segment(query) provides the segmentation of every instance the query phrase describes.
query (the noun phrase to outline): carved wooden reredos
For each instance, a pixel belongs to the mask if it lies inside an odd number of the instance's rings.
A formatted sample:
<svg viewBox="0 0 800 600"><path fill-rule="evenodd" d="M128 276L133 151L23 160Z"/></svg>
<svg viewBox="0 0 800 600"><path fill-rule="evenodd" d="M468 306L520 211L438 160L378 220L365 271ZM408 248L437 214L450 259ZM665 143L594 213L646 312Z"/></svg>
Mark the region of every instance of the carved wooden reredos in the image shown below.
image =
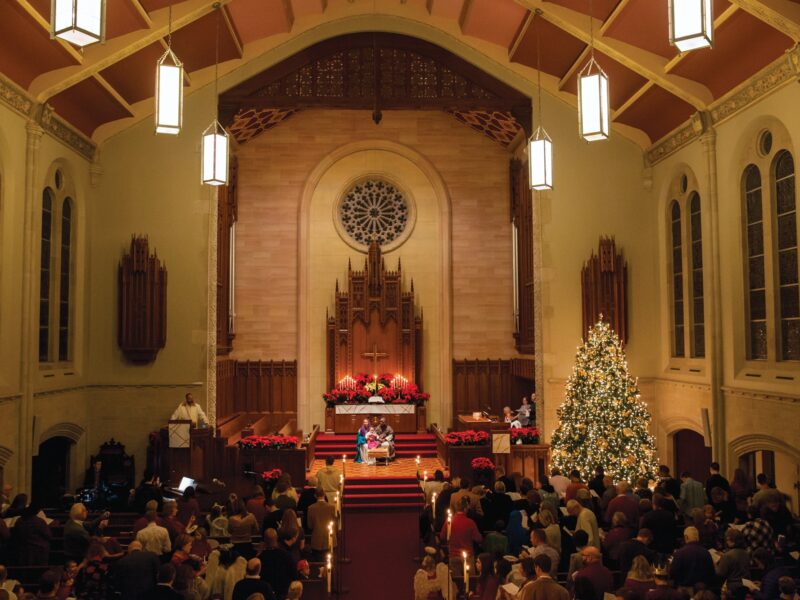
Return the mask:
<svg viewBox="0 0 800 600"><path fill-rule="evenodd" d="M327 316L327 386L330 390L345 376L361 373L374 374L376 361L373 354L377 352L377 374L390 373L400 375L422 388L422 316L416 314L413 281L409 292L403 290L400 261L396 271L386 271L379 244L372 241L363 271L355 271L348 265L347 289L341 292L337 280L334 316Z"/></svg>
<svg viewBox="0 0 800 600"><path fill-rule="evenodd" d="M622 342L626 343L628 339L626 298L627 278L627 265L621 253L617 253L614 237L601 237L597 256L593 253L589 260L584 264L581 275L582 283L583 313L583 334L585 338L590 328L602 317L615 331Z"/></svg>

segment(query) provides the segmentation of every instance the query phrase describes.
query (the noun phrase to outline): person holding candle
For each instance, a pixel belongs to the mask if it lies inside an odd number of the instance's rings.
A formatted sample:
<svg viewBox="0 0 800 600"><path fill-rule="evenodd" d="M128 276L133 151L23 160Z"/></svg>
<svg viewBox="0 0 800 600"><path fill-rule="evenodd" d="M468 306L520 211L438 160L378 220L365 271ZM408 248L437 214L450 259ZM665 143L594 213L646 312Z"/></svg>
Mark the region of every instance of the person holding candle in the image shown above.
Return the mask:
<svg viewBox="0 0 800 600"><path fill-rule="evenodd" d="M469 499L463 498L457 511L452 517L451 523L445 522L440 532L440 541L449 543L449 553L451 565L455 564L457 568L461 567L462 553L466 552L470 562L472 558L474 544L481 544L483 539L475 522L466 515L469 504Z"/></svg>
<svg viewBox="0 0 800 600"><path fill-rule="evenodd" d="M307 519L309 528L311 531L311 538L310 545L312 552L313 561L321 561L326 552L330 550L328 527L329 523L335 520L335 507L326 501L326 496L324 490L317 488L316 493L316 502L308 508L308 514Z"/></svg>

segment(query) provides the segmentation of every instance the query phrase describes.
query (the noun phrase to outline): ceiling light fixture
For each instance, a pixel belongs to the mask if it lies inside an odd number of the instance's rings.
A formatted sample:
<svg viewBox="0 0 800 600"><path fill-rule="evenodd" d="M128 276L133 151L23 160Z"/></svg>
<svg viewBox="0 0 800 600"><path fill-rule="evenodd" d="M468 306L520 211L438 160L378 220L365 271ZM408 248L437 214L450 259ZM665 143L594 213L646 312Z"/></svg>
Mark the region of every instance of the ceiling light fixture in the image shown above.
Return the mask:
<svg viewBox="0 0 800 600"><path fill-rule="evenodd" d="M540 38L538 22L542 14L541 9L536 9L534 19L534 26L536 34L537 54L537 87L538 95L537 104L538 119L539 124L529 142L529 182L532 189L539 191L553 190L552 141L542 125L542 107L540 51Z"/></svg>
<svg viewBox="0 0 800 600"><path fill-rule="evenodd" d="M167 48L165 52L157 62L155 100L155 134L168 134L175 135L179 133L182 125L183 99L183 88L184 72L182 63L173 52L171 45L172 3L169 4L169 21L167 43Z"/></svg>
<svg viewBox="0 0 800 600"><path fill-rule="evenodd" d="M669 0L669 22L670 28L669 35L671 44L677 47L680 52L684 52L713 46L713 9L711 0Z"/></svg>
<svg viewBox="0 0 800 600"><path fill-rule="evenodd" d="M217 18L215 56L214 93L215 118L208 128L202 133L202 183L213 186L226 185L228 180L229 136L218 120L217 108L218 104L218 74L219 52L219 24L221 17L220 3L215 3L214 8L218 11Z"/></svg>
<svg viewBox="0 0 800 600"><path fill-rule="evenodd" d="M83 47L95 43L103 41L105 36L106 0L51 0L51 37L62 39L79 47Z"/></svg>
<svg viewBox="0 0 800 600"><path fill-rule="evenodd" d="M595 59L593 43L593 9L592 0L589 0L590 40L590 60L579 73L578 82L579 130L581 137L590 142L607 139L609 135L609 82L608 77Z"/></svg>

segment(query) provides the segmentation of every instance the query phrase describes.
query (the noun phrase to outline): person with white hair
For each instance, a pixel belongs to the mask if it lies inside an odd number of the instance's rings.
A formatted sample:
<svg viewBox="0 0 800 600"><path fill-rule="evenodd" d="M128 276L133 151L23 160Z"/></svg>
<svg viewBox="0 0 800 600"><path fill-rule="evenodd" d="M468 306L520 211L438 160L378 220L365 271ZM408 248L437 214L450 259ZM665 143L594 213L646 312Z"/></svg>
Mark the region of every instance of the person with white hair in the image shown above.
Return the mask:
<svg viewBox="0 0 800 600"><path fill-rule="evenodd" d="M707 584L712 582L716 577L715 567L710 553L700 542L699 530L693 526L685 527L684 534L685 545L675 552L669 571L670 577L679 588L693 589L696 584L701 583Z"/></svg>
<svg viewBox="0 0 800 600"><path fill-rule="evenodd" d="M66 557L80 563L85 558L92 536L102 533L102 531L108 524L109 512L104 513L92 521L88 521L88 512L86 506L81 503L76 503L70 508L69 517L64 526L63 535L63 546Z"/></svg>

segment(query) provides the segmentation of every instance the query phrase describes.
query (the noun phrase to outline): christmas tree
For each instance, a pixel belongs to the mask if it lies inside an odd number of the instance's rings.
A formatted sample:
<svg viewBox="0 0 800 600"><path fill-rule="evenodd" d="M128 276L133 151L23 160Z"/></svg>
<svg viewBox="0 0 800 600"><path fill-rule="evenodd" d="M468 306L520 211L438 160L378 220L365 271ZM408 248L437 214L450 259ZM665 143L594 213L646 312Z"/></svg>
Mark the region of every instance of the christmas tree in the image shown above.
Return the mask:
<svg viewBox="0 0 800 600"><path fill-rule="evenodd" d="M553 464L566 472L576 469L587 479L597 466L602 466L606 474L616 479L634 483L638 477L654 478L657 467L654 438L647 432L651 417L645 405L641 400L637 382L629 375L625 354L619 339L608 323L602 322L603 317L589 332L588 339L578 350L575 365L566 385L566 397L558 411L559 425L552 437Z"/></svg>

